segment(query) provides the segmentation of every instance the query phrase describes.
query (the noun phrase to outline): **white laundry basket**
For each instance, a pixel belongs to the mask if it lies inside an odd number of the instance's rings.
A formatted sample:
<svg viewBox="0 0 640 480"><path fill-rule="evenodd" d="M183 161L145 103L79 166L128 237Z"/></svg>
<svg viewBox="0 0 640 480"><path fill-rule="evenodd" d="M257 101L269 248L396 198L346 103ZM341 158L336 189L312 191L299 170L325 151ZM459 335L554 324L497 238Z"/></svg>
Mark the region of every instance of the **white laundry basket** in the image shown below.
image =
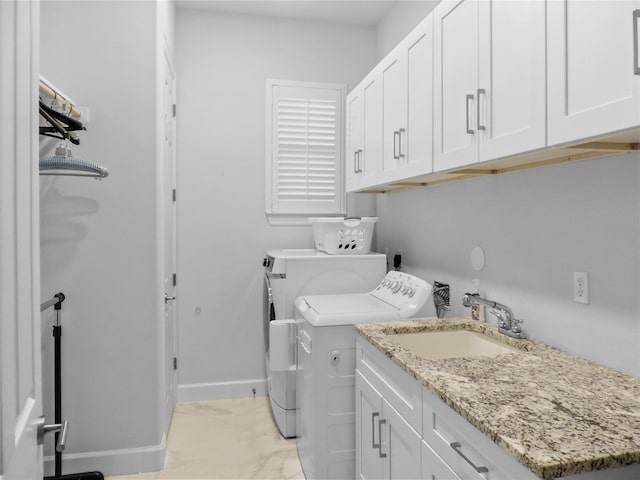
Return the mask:
<svg viewBox="0 0 640 480"><path fill-rule="evenodd" d="M379 217L318 217L314 218L309 218L309 222L312 224L316 249L331 254L367 254L370 250L374 227Z"/></svg>

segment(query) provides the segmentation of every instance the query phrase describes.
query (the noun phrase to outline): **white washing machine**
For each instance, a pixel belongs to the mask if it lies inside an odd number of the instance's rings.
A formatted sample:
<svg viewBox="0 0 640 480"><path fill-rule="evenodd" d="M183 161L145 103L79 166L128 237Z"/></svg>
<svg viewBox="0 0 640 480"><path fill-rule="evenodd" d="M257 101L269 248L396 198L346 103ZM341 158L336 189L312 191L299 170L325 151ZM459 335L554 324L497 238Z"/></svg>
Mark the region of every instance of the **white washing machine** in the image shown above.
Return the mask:
<svg viewBox="0 0 640 480"><path fill-rule="evenodd" d="M433 286L416 277L392 270L375 289L368 293L335 295L301 296L295 301L298 330L298 369L296 373L297 419L297 445L299 457L307 479L338 479L355 478L355 386L356 345L354 323L392 321L411 317L422 307L431 294Z"/></svg>
<svg viewBox="0 0 640 480"><path fill-rule="evenodd" d="M296 357L296 326L294 312L294 301L298 296L307 294L328 294L362 292L374 288L384 276L386 272L386 255L376 253L352 255L332 255L312 249L290 249L286 250L269 250L264 261L265 273L263 315L265 346L265 360L268 388L274 419L283 437L294 437L296 433L296 406L295 383Z"/></svg>

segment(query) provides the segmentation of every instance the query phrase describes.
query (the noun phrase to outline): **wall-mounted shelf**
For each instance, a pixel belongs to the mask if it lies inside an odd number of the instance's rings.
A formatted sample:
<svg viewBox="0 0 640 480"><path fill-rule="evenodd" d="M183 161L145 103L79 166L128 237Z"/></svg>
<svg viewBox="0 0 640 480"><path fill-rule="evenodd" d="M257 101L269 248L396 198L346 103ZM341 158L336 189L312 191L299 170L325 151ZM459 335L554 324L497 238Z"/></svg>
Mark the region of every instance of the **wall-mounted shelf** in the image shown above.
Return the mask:
<svg viewBox="0 0 640 480"><path fill-rule="evenodd" d="M42 76L40 76L39 93L39 109L41 120L38 133L43 136L56 138L61 140L53 156L41 159L39 165L40 175L84 176L100 179L108 177L108 170L100 165L73 157L69 143L79 145L80 141L75 132L86 130L86 124L88 120L88 108L81 109L67 96Z"/></svg>

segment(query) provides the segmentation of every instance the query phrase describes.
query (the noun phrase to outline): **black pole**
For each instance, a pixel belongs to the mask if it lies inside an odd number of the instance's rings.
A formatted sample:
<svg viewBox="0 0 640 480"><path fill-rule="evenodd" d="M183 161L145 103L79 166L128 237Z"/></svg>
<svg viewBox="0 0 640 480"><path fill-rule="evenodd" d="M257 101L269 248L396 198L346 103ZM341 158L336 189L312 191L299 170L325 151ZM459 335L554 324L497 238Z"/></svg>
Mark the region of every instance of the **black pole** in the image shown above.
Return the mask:
<svg viewBox="0 0 640 480"><path fill-rule="evenodd" d="M61 401L61 363L60 359L61 345L61 326L57 325L53 326L54 346L54 386L55 402L54 400L55 411L54 415L56 424L62 424ZM62 453L57 451L57 448L55 451L55 476L60 477L62 473ZM61 432L55 432L55 445L57 445L60 433Z"/></svg>
<svg viewBox="0 0 640 480"><path fill-rule="evenodd" d="M62 328L60 324L60 319L62 304L65 298L64 294L59 293L55 295L59 300L55 305L56 323L53 327L54 347L54 393L55 397L54 402L54 422L57 424L62 424L62 405L61 392L62 388L61 377L61 342ZM62 453L55 448L55 478L62 477ZM61 432L55 432L55 445L57 446Z"/></svg>

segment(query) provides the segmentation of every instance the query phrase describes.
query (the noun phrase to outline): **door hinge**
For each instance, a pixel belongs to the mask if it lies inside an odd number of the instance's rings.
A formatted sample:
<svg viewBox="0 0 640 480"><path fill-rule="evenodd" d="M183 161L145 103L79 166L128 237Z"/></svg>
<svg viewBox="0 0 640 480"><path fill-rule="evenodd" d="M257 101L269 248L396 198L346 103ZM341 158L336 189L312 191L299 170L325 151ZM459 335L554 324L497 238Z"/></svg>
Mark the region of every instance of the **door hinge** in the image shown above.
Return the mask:
<svg viewBox="0 0 640 480"><path fill-rule="evenodd" d="M173 369L176 370L177 370L177 357L173 357Z"/></svg>
<svg viewBox="0 0 640 480"><path fill-rule="evenodd" d="M177 274L175 273L174 272L172 276L173 278L173 286L176 287L177 285Z"/></svg>
<svg viewBox="0 0 640 480"><path fill-rule="evenodd" d="M176 106L175 102L172 106L172 112L174 119L176 116Z"/></svg>
<svg viewBox="0 0 640 480"><path fill-rule="evenodd" d="M176 190L175 187L172 191L172 199L175 204L177 196Z"/></svg>

